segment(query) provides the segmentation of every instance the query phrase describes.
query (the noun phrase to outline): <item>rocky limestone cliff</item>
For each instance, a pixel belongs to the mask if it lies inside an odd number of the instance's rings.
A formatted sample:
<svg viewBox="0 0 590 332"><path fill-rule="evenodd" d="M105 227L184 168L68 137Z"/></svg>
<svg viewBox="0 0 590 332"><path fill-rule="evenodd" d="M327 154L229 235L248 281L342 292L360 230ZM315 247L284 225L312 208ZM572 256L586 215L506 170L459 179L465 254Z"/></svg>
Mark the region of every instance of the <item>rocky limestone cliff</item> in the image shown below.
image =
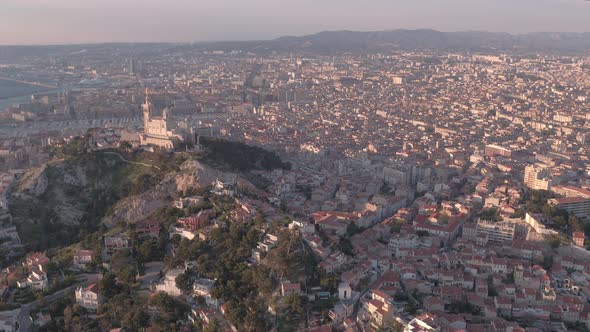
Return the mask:
<svg viewBox="0 0 590 332"><path fill-rule="evenodd" d="M209 185L218 178L223 181L233 179L237 176L232 173L221 172L199 162L194 160L189 160L180 165L180 171L174 172L167 174L161 182L152 188L141 194L128 197L121 200L112 208L113 212L104 218L103 221L106 225L113 225L121 221L133 223L144 219L148 217L157 210L171 204L172 200L178 198L178 193L193 188L201 188Z"/></svg>
<svg viewBox="0 0 590 332"><path fill-rule="evenodd" d="M29 223L37 225L51 224L56 225L78 226L89 211L89 206L97 200L97 193L111 191L113 176L108 170L112 169L114 174L119 168L117 161L107 160L102 160L98 163L90 158L82 162L78 160L60 160L51 162L30 170L23 175L16 184L14 189L9 198L9 207L16 223L21 225Z"/></svg>

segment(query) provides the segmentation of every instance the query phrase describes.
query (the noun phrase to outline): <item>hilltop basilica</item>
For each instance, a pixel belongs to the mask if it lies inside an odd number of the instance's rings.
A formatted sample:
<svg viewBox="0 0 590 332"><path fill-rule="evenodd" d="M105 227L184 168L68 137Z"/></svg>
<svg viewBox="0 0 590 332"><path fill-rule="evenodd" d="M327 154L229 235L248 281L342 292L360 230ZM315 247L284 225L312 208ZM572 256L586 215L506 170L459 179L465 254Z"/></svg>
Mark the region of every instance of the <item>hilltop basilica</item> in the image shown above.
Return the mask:
<svg viewBox="0 0 590 332"><path fill-rule="evenodd" d="M168 113L169 111L167 107L162 111L161 117L155 117L151 114L153 105L149 102L149 92L146 87L145 103L142 105L143 111L144 129L144 133L140 135L140 145L144 146L147 145L156 146L168 149L172 149L174 145L172 138L176 136L170 131L168 129Z"/></svg>

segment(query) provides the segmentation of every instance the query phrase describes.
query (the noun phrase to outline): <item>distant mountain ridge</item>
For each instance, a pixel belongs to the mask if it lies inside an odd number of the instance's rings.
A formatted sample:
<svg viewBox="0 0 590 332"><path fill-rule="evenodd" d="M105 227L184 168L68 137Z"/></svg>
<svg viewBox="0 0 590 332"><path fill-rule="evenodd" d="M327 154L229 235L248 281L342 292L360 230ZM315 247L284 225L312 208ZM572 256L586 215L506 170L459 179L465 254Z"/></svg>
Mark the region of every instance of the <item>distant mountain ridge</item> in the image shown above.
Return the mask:
<svg viewBox="0 0 590 332"><path fill-rule="evenodd" d="M75 56L84 48L84 54L114 50L121 55L145 54L152 52L181 52L185 50L240 50L249 52L266 53L274 51L305 52L328 54L332 53L351 52L355 53L397 50L406 51L421 50L440 51L501 52L586 54L590 53L590 32L581 33L561 32L543 32L520 34L478 31L445 32L429 29L421 29L415 30L399 29L397 30L371 31L325 31L303 36L286 36L270 40L198 42L192 43L120 43L32 46L0 46L0 61L21 60L23 56L56 55L66 55Z"/></svg>
<svg viewBox="0 0 590 332"><path fill-rule="evenodd" d="M325 31L310 35L298 37L282 37L270 42L280 48L306 48L321 51L365 51L385 49L454 51L464 50L471 51L493 50L498 51L549 52L556 52L581 53L590 51L590 33L560 33L544 32L514 35L507 33L486 32L478 31L452 32L443 32L429 29L411 30L398 30L361 32L357 31Z"/></svg>

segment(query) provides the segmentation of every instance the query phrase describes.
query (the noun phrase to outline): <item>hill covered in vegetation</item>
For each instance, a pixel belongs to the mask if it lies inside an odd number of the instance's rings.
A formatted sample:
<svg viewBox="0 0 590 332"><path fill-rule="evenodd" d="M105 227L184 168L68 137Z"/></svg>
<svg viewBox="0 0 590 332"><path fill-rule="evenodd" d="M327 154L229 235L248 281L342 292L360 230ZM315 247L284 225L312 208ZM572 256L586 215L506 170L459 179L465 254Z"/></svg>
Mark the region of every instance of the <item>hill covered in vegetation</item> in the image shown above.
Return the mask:
<svg viewBox="0 0 590 332"><path fill-rule="evenodd" d="M254 146L220 140L203 140L205 152L198 155L181 152L158 151L154 152L128 148L94 151L86 151L83 138L78 138L63 146L53 150L55 160L28 171L18 180L9 201L9 208L22 240L32 250L41 250L74 242L103 225L111 226L121 222L135 222L146 218L159 209L168 206L179 194L193 188L205 187L217 178L227 180L240 178L239 173L246 179L252 178L248 173L254 170L268 170L291 167L275 154ZM248 180L240 180L245 186L252 186Z"/></svg>
<svg viewBox="0 0 590 332"><path fill-rule="evenodd" d="M126 154L125 157L135 160L154 163L154 167L149 167L124 161L118 152L101 151L67 156L26 172L18 181L10 198L9 208L21 237L32 249L45 249L65 240L73 241L83 233L95 230L100 224L101 219L108 213L113 205L124 197L141 194L161 181L167 172L177 167L182 160L177 160L169 156L140 153L136 155Z"/></svg>

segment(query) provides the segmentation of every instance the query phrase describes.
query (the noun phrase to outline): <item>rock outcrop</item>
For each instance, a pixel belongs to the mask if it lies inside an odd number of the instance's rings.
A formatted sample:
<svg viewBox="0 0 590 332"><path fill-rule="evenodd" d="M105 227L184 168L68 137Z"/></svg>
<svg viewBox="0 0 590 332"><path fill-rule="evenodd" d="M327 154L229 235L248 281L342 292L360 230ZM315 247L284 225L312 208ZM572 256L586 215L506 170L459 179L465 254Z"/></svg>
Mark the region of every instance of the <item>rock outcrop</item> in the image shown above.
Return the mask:
<svg viewBox="0 0 590 332"><path fill-rule="evenodd" d="M119 222L124 222L133 223L147 218L157 210L170 205L173 199L178 198L178 193L194 188L201 188L209 185L218 178L223 181L233 179L237 176L232 173L227 173L216 170L195 160L189 160L182 164L179 171L167 174L162 181L152 188L143 193L125 198L116 203L113 208L111 213L103 218L103 222L109 227Z"/></svg>

